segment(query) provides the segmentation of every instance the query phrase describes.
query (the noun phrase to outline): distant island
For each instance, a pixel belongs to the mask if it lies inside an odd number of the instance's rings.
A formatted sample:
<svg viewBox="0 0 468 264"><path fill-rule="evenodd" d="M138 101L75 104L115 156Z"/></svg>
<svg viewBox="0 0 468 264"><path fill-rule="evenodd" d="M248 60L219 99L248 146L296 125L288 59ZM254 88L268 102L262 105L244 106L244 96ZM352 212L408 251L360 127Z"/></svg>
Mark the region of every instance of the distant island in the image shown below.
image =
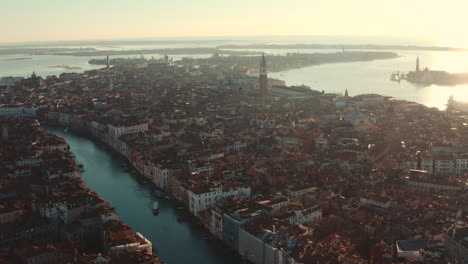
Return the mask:
<svg viewBox="0 0 468 264"><path fill-rule="evenodd" d="M60 55L83 56L105 56L128 55L132 55L139 54L143 55L148 54L173 55L191 55L208 54L212 54L216 53L220 54L233 56L234 55L253 55L259 53L255 51L244 51L224 50L216 48L202 48L176 48L154 49L146 49L124 50L100 50L88 51L66 52L59 52L54 55Z"/></svg>
<svg viewBox="0 0 468 264"><path fill-rule="evenodd" d="M356 62L371 61L376 60L397 58L399 54L392 52L379 52L357 51L351 51L347 52L323 53L290 53L286 55L267 55L267 66L269 72L279 72L287 70L332 63ZM229 57L213 56L212 58L202 59L194 59L197 63L202 65L207 64L214 64L221 65L226 64L234 66L239 65L246 65L251 71L256 72L258 69L258 56L233 56Z"/></svg>
<svg viewBox="0 0 468 264"><path fill-rule="evenodd" d="M350 51L348 52L322 53L292 53L285 55L267 55L268 67L268 72L278 72L288 70L323 64L334 63L368 61L383 59L391 59L399 56L395 52L365 51ZM216 53L209 58L184 58L179 62L176 61L175 64L210 65L216 65L222 67L237 68L241 67L254 73L258 67L259 53L255 52L256 56L226 56ZM152 60L129 58L131 59L120 58L110 59L110 65L119 65L142 64L146 63L151 64L159 60ZM94 59L88 60L89 64L106 65L107 61L104 59Z"/></svg>
<svg viewBox="0 0 468 264"><path fill-rule="evenodd" d="M406 74L402 74L396 73L397 74L392 74L390 78L395 81L405 80L409 82L423 84L449 85L450 86L461 84L468 84L468 73L451 73L444 71L439 71L431 70L427 67L421 70L420 65L419 56L416 61L416 67L414 71L411 71Z"/></svg>
<svg viewBox="0 0 468 264"><path fill-rule="evenodd" d="M82 68L78 66L62 65L51 65L53 66L49 66L49 68L60 68L68 70L81 69L82 69Z"/></svg>
<svg viewBox="0 0 468 264"><path fill-rule="evenodd" d="M258 51L269 49L288 49L292 50L315 49L350 50L407 50L438 51L468 51L468 49L463 48L430 46L402 45L386 45L364 44L262 44L240 45L229 45L227 44L214 47L194 47L172 48L154 48L123 50L110 49L102 50L90 47L84 48L78 48L72 47L68 48L62 47L51 47L47 48L41 47L30 47L18 48L14 47L8 48L0 48L0 55L17 55L21 54L36 55L53 55L76 56L107 56L145 54L178 55L188 55L211 54L217 53L227 55L251 55L258 54ZM188 45L193 44L208 44L211 42L180 42ZM174 44L179 42L168 42L165 44Z"/></svg>
<svg viewBox="0 0 468 264"><path fill-rule="evenodd" d="M203 44L222 43L229 43L235 40L217 39L211 39L207 40L199 39L191 39L183 40L179 39L155 40L120 39L118 40L94 40L58 41L36 42L24 43L21 45L25 48L43 48L44 46L61 48L66 47L75 47L98 46L111 46L140 45L161 45L184 44L195 44L199 45ZM0 49L18 48L18 44L0 43Z"/></svg>
<svg viewBox="0 0 468 264"><path fill-rule="evenodd" d="M400 45L389 45L359 44L254 44L250 45L221 45L216 48L223 49L261 49L259 50L268 49L335 49L362 50L412 50L435 51L468 51L468 49L463 48L447 47L430 46Z"/></svg>
<svg viewBox="0 0 468 264"><path fill-rule="evenodd" d="M61 52L65 53L81 51L93 51L97 49L91 48L2 48L4 49L0 49L0 55L18 55L22 54L33 55L54 55L57 53Z"/></svg>
<svg viewBox="0 0 468 264"><path fill-rule="evenodd" d="M33 58L31 57L24 57L20 58L16 58L4 59L0 59L0 61L9 61L24 60L29 60Z"/></svg>
<svg viewBox="0 0 468 264"><path fill-rule="evenodd" d="M121 55L150 54L173 55L188 55L209 54L218 53L226 55L248 55L259 54L255 51L245 51L223 50L217 48L203 47L196 47L194 48L175 48L153 49L116 50L100 50L93 48L20 48L0 49L0 55L18 55L22 54L35 55L51 55L74 56L110 56Z"/></svg>
<svg viewBox="0 0 468 264"><path fill-rule="evenodd" d="M451 85L468 84L468 73L451 73L444 71L434 71L427 68L423 70L418 72L414 71L409 72L406 76L406 80L410 82L417 83L427 84L446 85Z"/></svg>

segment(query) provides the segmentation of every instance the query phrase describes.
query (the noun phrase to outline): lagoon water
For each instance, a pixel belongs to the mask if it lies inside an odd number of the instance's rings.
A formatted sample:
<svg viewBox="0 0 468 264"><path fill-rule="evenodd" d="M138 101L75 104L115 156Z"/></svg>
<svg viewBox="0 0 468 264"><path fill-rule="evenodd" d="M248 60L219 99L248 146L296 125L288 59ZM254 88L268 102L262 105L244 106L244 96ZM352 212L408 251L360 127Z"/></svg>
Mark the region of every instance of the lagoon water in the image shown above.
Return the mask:
<svg viewBox="0 0 468 264"><path fill-rule="evenodd" d="M351 96L366 93L375 93L415 102L444 110L449 96L453 95L456 100L468 101L468 85L448 86L426 85L413 84L403 81L401 83L389 81L389 75L397 71L406 72L414 69L416 57L420 57L422 67L426 66L434 70L442 70L455 73L460 72L468 72L468 52L458 51L392 51L398 53L400 57L393 59L362 62L327 64L269 74L270 77L286 80L287 85L300 85L305 84L313 89L333 93L343 93L347 88ZM52 68L48 66L61 65L79 66L83 69L71 71L77 72L104 67L99 65L88 65L88 59L103 57L77 56L36 55L26 55L0 56L0 77L11 76L30 76L33 71L42 76L57 75L65 70L58 68ZM383 44L391 44L408 43L401 39L386 39L330 38L277 38L273 43L281 44L302 43L315 43L328 44L339 43L360 44L364 43ZM213 47L219 44L242 44L265 43L265 39L251 39L228 43L219 42L205 43L164 44L142 45L100 46L81 46L101 49L119 49L123 50L136 49L195 47ZM317 52L339 52L342 50L323 50L317 49L313 50L303 49L299 50L269 49L264 51L271 54L284 54L290 52L312 53ZM186 57L207 57L211 54L203 54L201 55L182 55L172 56L176 60ZM413 41L409 44L422 45L433 45L433 43ZM139 57L139 54L115 56L111 58L126 57ZM146 54L146 58L154 57L159 58L161 54ZM30 57L33 59L23 60L9 60L23 57Z"/></svg>
<svg viewBox="0 0 468 264"><path fill-rule="evenodd" d="M414 51L410 52L406 51L394 51L401 56L394 59L370 61L371 62L360 62L328 64L297 69L276 73L271 73L270 77L285 80L287 85L300 85L305 84L313 89L321 91L324 90L329 93L344 93L346 88L351 96L372 93L395 97L397 99L412 101L423 104L430 107L435 107L441 109L445 109L449 97L453 95L456 100L464 101L468 101L468 85L446 86L413 84L405 81L397 82L392 82L389 78L391 74L397 71L403 72L407 72L414 69L417 56L419 56L423 67L427 66L435 70L443 70L451 72L468 72L468 52L452 52Z"/></svg>

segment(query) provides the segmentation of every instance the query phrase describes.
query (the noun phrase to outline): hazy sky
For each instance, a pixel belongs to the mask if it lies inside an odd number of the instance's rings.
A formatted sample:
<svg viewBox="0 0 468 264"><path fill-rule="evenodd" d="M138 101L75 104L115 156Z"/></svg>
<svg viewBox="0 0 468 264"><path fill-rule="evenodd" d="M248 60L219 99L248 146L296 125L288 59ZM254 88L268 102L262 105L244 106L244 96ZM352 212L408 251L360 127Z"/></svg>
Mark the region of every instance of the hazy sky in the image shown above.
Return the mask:
<svg viewBox="0 0 468 264"><path fill-rule="evenodd" d="M0 0L2 26L0 26L0 42L12 42L58 40L177 37L190 36L240 36L263 35L352 35L371 36L380 35L428 37L440 44L456 46L468 46L468 35L466 31L468 6L468 0L281 0L93 0Z"/></svg>

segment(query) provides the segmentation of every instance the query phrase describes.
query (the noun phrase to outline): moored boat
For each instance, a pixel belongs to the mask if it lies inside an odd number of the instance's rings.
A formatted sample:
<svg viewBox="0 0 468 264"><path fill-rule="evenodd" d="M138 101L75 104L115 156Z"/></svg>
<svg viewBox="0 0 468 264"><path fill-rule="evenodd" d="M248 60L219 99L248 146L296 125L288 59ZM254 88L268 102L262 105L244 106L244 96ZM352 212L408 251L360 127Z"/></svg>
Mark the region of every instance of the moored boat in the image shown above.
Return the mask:
<svg viewBox="0 0 468 264"><path fill-rule="evenodd" d="M157 201L154 201L153 206L153 213L154 215L158 215L159 211L159 205Z"/></svg>

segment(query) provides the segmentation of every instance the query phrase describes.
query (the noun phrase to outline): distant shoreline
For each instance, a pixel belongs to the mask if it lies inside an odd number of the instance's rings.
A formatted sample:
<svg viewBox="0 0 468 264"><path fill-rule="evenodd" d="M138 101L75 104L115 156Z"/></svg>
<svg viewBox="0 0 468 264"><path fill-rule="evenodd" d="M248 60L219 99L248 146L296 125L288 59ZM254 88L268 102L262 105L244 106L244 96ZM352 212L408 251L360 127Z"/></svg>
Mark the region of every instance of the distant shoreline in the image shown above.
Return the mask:
<svg viewBox="0 0 468 264"><path fill-rule="evenodd" d="M383 59L392 59L400 56L394 52L376 51L351 51L347 52L319 53L291 53L287 55L266 55L268 63L267 67L269 72L278 72L295 69L324 64L354 62L362 62ZM235 67L242 65L246 70L253 71L258 68L258 56L224 56L214 55L208 58L193 58L184 60L190 60L192 64L207 65L220 65L227 68ZM118 58L114 59L110 59L110 65L139 64L151 63L156 61L143 59L133 59ZM107 59L92 59L87 62L92 65L107 65Z"/></svg>
<svg viewBox="0 0 468 264"><path fill-rule="evenodd" d="M454 86L459 85L468 84L468 72L458 73L451 73L444 71L423 70L425 71L418 71L420 72L411 71L407 74L402 76L401 80L406 80L409 82L420 84L430 84L441 85Z"/></svg>
<svg viewBox="0 0 468 264"><path fill-rule="evenodd" d="M30 60L33 58L31 57L25 57L21 58L17 58L5 59L0 59L0 61L9 61L24 60Z"/></svg>
<svg viewBox="0 0 468 264"><path fill-rule="evenodd" d="M343 50L341 49L358 50L409 50L432 51L468 51L468 49L464 48L446 47L431 46L399 45L379 45L367 44L363 45L357 44L253 44L249 45L221 45L216 48L223 49L286 49L336 49Z"/></svg>
<svg viewBox="0 0 468 264"><path fill-rule="evenodd" d="M454 51L463 52L468 51L468 48L429 46L407 45L386 45L364 44L306 44L302 43L292 44L259 44L239 45L235 44L231 45L221 45L214 47L189 47L195 43L186 42L187 47L179 48L147 48L127 50L99 50L95 48L16 48L0 49L0 55L17 55L21 54L34 55L52 55L75 56L112 56L121 55L150 54L173 55L192 55L221 53L225 55L252 55L259 54L262 50L269 49L283 49L298 50L309 49L354 50L370 50L393 51L401 50L422 51Z"/></svg>
<svg viewBox="0 0 468 264"><path fill-rule="evenodd" d="M77 66L61 65L54 65L50 66L47 67L51 68L59 68L68 70L81 69L82 69L81 67Z"/></svg>

